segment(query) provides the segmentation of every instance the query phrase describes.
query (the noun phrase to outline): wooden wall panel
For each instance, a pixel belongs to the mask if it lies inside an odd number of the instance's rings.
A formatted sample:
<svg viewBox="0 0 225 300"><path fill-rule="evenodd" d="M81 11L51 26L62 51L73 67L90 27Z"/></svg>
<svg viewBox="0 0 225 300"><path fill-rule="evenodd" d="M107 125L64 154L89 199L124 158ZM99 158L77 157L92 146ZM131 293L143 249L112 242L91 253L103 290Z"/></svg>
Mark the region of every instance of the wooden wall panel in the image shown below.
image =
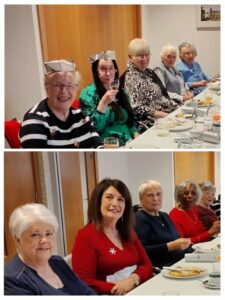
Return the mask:
<svg viewBox="0 0 225 300"><path fill-rule="evenodd" d="M69 254L72 250L72 249L77 232L80 228L84 226L82 195L81 184L80 167L79 152L60 152L59 154L60 172L61 178L62 194L64 210L65 225L66 229L67 248Z"/></svg>
<svg viewBox="0 0 225 300"><path fill-rule="evenodd" d="M87 181L88 199L90 199L91 194L97 183L97 178L96 161L96 156L95 152L85 152L85 159L86 169Z"/></svg>
<svg viewBox="0 0 225 300"><path fill-rule="evenodd" d="M57 59L63 58L67 59L71 59L75 61L82 76L80 90L92 81L91 66L88 59L90 55L103 50L114 50L116 51L120 74L125 70L128 56L127 49L130 40L136 37L140 37L141 33L140 5L38 5L38 10L42 48L44 60Z"/></svg>
<svg viewBox="0 0 225 300"><path fill-rule="evenodd" d="M10 233L8 224L10 215L15 208L21 205L37 201L37 193L35 173L34 166L34 154L27 152L8 152L4 154L4 204L5 202L4 211L4 219L5 241L5 260L7 261L10 257L16 253L16 251L13 240Z"/></svg>
<svg viewBox="0 0 225 300"><path fill-rule="evenodd" d="M214 184L214 152L175 152L174 155L174 175L175 185L179 183L181 181L187 179L191 179L197 182L198 183L205 180L209 180L213 182Z"/></svg>

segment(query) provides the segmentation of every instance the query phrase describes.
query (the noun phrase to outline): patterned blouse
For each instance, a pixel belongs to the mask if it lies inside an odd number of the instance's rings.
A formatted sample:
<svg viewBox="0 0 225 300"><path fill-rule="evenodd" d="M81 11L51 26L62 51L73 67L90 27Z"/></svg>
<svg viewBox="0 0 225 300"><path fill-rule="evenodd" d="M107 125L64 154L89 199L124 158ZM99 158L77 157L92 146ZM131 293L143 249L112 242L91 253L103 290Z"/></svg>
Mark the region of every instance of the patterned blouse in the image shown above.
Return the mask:
<svg viewBox="0 0 225 300"><path fill-rule="evenodd" d="M155 72L148 68L144 71L138 70L130 61L127 68L124 77L124 83L125 89L131 100L131 104L138 121L142 124L142 126L147 128L151 127L154 123L155 117L154 118L155 111L161 111L169 113L175 110L178 106L177 102L169 98L169 96Z"/></svg>

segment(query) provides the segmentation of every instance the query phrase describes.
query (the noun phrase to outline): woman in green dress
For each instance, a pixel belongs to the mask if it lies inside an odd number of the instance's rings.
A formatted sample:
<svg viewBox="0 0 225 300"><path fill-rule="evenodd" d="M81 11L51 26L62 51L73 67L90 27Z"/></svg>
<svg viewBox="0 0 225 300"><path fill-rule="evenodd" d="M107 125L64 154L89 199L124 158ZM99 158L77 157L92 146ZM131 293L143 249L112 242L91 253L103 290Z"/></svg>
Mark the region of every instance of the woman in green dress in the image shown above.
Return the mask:
<svg viewBox="0 0 225 300"><path fill-rule="evenodd" d="M115 79L119 79L119 74L114 51L107 51L103 52L100 52L89 58L92 64L92 70L94 82L81 91L80 100L81 109L88 115L92 117L93 123L100 136L101 140L103 141L105 137L113 136L119 139L120 146L125 145L127 141L131 140L139 135L133 113L128 96L120 86L115 84Z"/></svg>

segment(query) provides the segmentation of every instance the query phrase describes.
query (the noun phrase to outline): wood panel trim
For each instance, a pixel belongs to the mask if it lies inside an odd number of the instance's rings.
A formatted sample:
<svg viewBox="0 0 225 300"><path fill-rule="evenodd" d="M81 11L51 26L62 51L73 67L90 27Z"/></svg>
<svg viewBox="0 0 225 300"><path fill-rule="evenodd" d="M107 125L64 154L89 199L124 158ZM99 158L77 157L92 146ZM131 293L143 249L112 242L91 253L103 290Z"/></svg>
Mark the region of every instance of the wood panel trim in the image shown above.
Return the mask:
<svg viewBox="0 0 225 300"><path fill-rule="evenodd" d="M86 169L87 183L88 199L89 201L92 192L97 183L97 179L96 164L96 159L95 152L85 152L85 165Z"/></svg>

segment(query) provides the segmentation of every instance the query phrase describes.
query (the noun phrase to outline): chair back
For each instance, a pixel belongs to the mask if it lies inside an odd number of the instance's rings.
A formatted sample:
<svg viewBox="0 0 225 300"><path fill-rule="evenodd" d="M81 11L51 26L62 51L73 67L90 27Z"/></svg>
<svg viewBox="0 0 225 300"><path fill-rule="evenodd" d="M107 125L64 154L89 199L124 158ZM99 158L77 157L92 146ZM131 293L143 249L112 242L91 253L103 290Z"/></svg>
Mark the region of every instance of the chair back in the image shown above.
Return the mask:
<svg viewBox="0 0 225 300"><path fill-rule="evenodd" d="M78 99L76 99L73 101L72 108L76 109L80 108L80 100Z"/></svg>
<svg viewBox="0 0 225 300"><path fill-rule="evenodd" d="M65 256L64 259L71 269L72 269L72 254L69 254Z"/></svg>
<svg viewBox="0 0 225 300"><path fill-rule="evenodd" d="M7 141L9 146L12 148L21 148L21 146L19 140L19 136L20 122L15 119L11 120L6 120L5 123L5 137Z"/></svg>

